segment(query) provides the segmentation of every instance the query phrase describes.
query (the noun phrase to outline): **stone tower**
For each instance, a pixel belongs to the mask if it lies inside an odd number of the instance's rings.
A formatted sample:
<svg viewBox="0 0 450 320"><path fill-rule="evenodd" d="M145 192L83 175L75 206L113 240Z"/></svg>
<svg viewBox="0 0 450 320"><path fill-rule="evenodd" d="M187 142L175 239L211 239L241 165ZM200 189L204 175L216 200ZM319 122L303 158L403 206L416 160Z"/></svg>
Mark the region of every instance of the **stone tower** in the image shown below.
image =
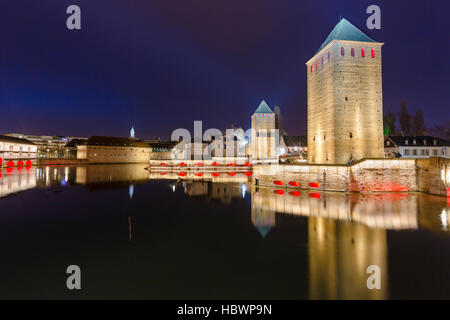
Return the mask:
<svg viewBox="0 0 450 320"><path fill-rule="evenodd" d="M315 55L306 64L307 68L308 158L309 163L343 164L364 158L384 158L383 141L381 48L383 44L371 39L345 19L342 19L328 36Z"/></svg>
<svg viewBox="0 0 450 320"><path fill-rule="evenodd" d="M279 140L279 136L276 123L276 115L270 108L265 101L262 101L259 106L251 117L252 130L251 135L251 153L253 162L270 162L277 161L277 149Z"/></svg>

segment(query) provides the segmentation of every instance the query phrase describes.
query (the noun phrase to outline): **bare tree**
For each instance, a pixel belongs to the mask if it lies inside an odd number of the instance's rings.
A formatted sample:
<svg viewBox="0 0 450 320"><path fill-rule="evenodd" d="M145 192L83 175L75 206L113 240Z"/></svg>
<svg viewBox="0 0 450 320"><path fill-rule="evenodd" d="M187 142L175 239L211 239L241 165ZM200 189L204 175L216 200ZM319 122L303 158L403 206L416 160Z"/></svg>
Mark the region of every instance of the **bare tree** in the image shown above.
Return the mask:
<svg viewBox="0 0 450 320"><path fill-rule="evenodd" d="M423 113L422 113L421 109L418 109L415 114L412 120L412 133L415 135L425 135L426 129L424 121Z"/></svg>
<svg viewBox="0 0 450 320"><path fill-rule="evenodd" d="M395 128L396 116L394 113L393 114L389 108L388 108L386 113L383 118L384 128L384 135L391 135L395 134L396 130Z"/></svg>
<svg viewBox="0 0 450 320"><path fill-rule="evenodd" d="M444 123L437 125L436 125L430 129L430 132L431 134L447 140L450 140L450 121L445 121Z"/></svg>
<svg viewBox="0 0 450 320"><path fill-rule="evenodd" d="M407 104L406 106L406 101L402 101L400 110L398 114L399 119L400 127L402 134L406 134L407 135L411 134L411 117L408 111Z"/></svg>

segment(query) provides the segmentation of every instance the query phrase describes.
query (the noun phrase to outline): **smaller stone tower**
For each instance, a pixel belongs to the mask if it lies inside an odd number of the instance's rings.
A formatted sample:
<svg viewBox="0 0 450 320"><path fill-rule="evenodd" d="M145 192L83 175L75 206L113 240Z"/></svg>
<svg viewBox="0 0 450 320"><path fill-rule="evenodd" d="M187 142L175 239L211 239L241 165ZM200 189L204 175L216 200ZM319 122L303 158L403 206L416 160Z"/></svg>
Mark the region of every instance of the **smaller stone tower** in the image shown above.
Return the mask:
<svg viewBox="0 0 450 320"><path fill-rule="evenodd" d="M251 117L252 128L251 139L251 154L253 162L273 162L277 161L277 151L279 139L279 136L277 128L276 115L270 108L265 101L262 101L259 106Z"/></svg>

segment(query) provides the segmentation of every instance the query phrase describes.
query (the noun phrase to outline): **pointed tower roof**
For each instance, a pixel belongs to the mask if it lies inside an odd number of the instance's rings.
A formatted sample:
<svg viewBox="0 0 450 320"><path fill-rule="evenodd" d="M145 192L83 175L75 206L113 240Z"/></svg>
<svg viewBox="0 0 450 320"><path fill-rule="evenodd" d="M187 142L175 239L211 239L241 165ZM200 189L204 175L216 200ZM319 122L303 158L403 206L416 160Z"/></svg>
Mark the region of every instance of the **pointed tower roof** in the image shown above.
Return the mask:
<svg viewBox="0 0 450 320"><path fill-rule="evenodd" d="M263 100L255 111L254 114L259 113L270 113L270 114L274 113L267 104L264 100Z"/></svg>
<svg viewBox="0 0 450 320"><path fill-rule="evenodd" d="M326 46L333 40L341 40L354 41L367 42L378 43L370 38L361 31L356 27L344 18L342 18L338 24L334 28L322 44L317 52L321 50Z"/></svg>

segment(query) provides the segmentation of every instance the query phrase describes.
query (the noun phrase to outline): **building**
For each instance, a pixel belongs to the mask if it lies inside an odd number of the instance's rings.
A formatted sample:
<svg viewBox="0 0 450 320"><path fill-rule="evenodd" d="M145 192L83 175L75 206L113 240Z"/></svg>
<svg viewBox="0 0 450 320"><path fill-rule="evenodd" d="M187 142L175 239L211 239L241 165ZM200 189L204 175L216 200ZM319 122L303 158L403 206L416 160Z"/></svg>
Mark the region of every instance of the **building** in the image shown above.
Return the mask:
<svg viewBox="0 0 450 320"><path fill-rule="evenodd" d="M61 136L53 135L55 136L45 135L30 135L13 133L5 135L17 138L25 139L34 143L37 147L37 153L36 157L40 159L70 159L73 153L73 150L67 149L66 146L68 143L75 139L83 140L87 140L87 138L79 137Z"/></svg>
<svg viewBox="0 0 450 320"><path fill-rule="evenodd" d="M88 162L99 163L147 163L150 159L151 148L147 142L134 138L111 137L93 136L86 141L85 143L77 145L77 159L87 160Z"/></svg>
<svg viewBox="0 0 450 320"><path fill-rule="evenodd" d="M252 130L251 137L251 153L252 161L256 163L267 162L278 162L278 157L277 152L279 141L279 134L277 128L277 120L276 115L270 108L265 101L262 101L251 117Z"/></svg>
<svg viewBox="0 0 450 320"><path fill-rule="evenodd" d="M146 141L149 145L151 148L150 156L150 160L171 160L172 158L172 151L175 146L180 142L178 141L154 141L150 142Z"/></svg>
<svg viewBox="0 0 450 320"><path fill-rule="evenodd" d="M450 141L445 140L437 137L429 136L385 136L384 142L385 154L386 158L417 158L440 157L450 158Z"/></svg>
<svg viewBox="0 0 450 320"><path fill-rule="evenodd" d="M291 136L285 135L280 138L279 153L280 157L297 157L298 159L305 160L307 159L307 136Z"/></svg>
<svg viewBox="0 0 450 320"><path fill-rule="evenodd" d="M342 19L335 27L320 47L317 53L306 63L307 69L308 161L314 163L344 164L363 158L384 158L383 140L381 48L383 44L371 39L346 20Z"/></svg>
<svg viewBox="0 0 450 320"><path fill-rule="evenodd" d="M22 138L18 138L4 135L0 135L0 167L5 166L11 167L16 166L30 165L35 161L37 152L37 146L32 142L28 140Z"/></svg>

